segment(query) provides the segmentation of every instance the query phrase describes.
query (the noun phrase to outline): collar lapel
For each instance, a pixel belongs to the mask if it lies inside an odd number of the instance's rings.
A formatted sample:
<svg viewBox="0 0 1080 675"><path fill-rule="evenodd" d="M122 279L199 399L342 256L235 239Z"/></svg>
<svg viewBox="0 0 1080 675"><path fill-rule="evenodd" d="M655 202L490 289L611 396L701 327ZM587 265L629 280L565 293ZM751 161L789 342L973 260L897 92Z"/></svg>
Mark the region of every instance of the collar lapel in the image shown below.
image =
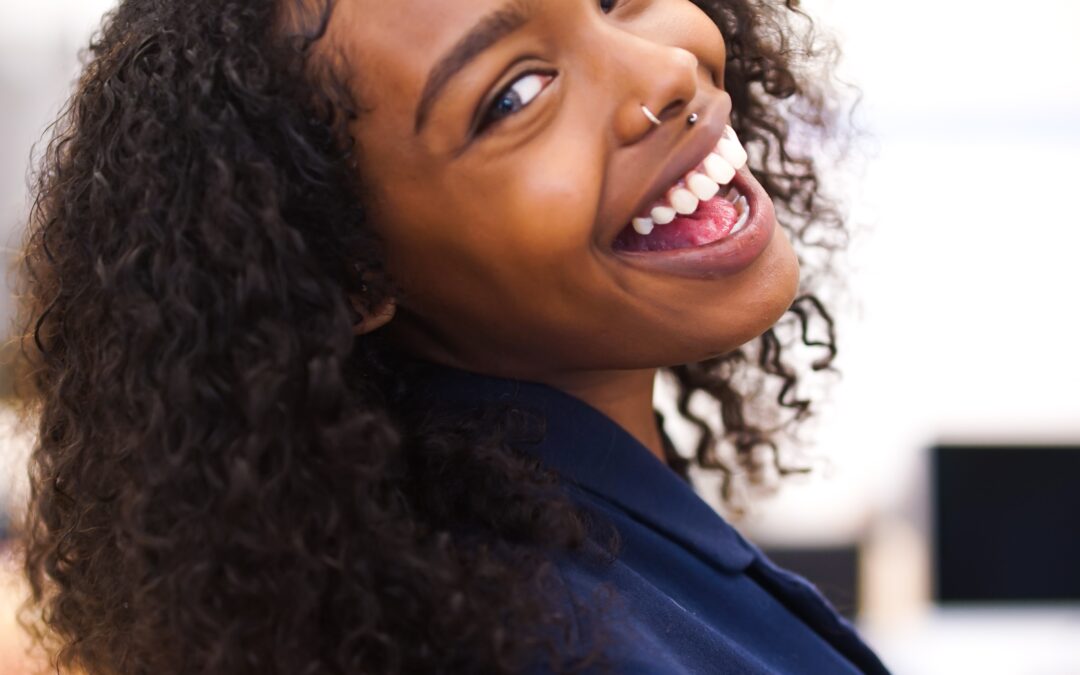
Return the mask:
<svg viewBox="0 0 1080 675"><path fill-rule="evenodd" d="M425 394L443 404L474 405L482 403L509 404L539 413L545 421L545 432L540 442L516 444L520 449L536 456L572 484L629 512L635 518L730 573L741 572L755 559L753 551L729 524L693 491L692 487L624 429L604 414L578 398L546 384L484 375L431 363L423 372L421 388Z"/></svg>

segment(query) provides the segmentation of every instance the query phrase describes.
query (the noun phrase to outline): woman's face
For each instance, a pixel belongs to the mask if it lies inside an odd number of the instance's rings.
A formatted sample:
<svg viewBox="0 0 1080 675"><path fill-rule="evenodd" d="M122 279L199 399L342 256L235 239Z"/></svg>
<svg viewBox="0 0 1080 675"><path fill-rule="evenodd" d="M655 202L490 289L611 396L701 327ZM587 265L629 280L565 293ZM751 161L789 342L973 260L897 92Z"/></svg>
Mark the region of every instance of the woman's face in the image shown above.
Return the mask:
<svg viewBox="0 0 1080 675"><path fill-rule="evenodd" d="M745 169L738 172L750 205L750 221L737 244L702 257L704 249L638 253L633 260L614 243L635 215L644 215L713 150L730 117L731 101L723 89L725 46L717 26L689 0L351 0L338 3L327 39L343 53L355 75L353 86L367 110L351 129L360 148L359 174L368 194L367 213L386 244L387 267L404 292L387 330L418 354L440 362L498 374L523 376L588 370L649 368L692 362L727 352L765 332L788 308L798 288L798 264L786 235L776 226L771 203ZM502 36L479 51L478 27ZM448 66L448 54L477 51L471 59ZM659 240L667 227L689 225L680 221L653 227ZM640 109L644 103L662 120L657 126Z"/></svg>

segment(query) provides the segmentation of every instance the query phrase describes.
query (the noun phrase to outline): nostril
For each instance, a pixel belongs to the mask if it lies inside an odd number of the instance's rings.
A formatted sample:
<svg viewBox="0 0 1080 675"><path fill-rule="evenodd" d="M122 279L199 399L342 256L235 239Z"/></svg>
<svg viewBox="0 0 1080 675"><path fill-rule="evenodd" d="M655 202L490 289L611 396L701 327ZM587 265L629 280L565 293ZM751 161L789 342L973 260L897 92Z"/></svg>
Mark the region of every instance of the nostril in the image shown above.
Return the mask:
<svg viewBox="0 0 1080 675"><path fill-rule="evenodd" d="M673 117L681 115L683 109L687 106L687 102L682 99L678 99L665 106L657 115L658 118L663 121Z"/></svg>

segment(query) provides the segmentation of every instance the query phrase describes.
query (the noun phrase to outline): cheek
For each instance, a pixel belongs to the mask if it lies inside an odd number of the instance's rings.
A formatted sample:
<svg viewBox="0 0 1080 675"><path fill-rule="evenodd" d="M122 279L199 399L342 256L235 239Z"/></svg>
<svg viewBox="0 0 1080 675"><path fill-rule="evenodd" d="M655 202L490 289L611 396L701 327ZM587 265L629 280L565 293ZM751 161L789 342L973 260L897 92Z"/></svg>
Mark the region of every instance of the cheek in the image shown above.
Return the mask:
<svg viewBox="0 0 1080 675"><path fill-rule="evenodd" d="M582 163L556 163L522 156L513 169L461 175L447 189L454 197L443 201L444 207L429 210L426 222L439 224L432 228L441 232L440 246L455 249L454 257L482 268L500 260L527 267L586 250L593 233L598 197L596 172L584 169ZM431 206L438 206L438 200L432 200ZM454 236L445 236L452 229Z"/></svg>
<svg viewBox="0 0 1080 675"><path fill-rule="evenodd" d="M515 250L510 254L526 259L547 258L585 252L594 233L599 197L597 171L584 168L588 163L568 163L562 164L536 162L531 170L522 171L515 181L503 187L495 201L499 206L493 227L498 228L502 239Z"/></svg>
<svg viewBox="0 0 1080 675"><path fill-rule="evenodd" d="M394 204L380 211L390 270L412 295L425 305L454 306L458 312L473 304L498 304L528 294L533 300L533 311L544 305L563 304L557 296L567 289L581 288L580 276L588 266L599 197L598 170L572 153L549 150L543 153L516 153L512 167L494 165L481 171L459 170L434 183L430 182L422 196L394 199ZM551 157L569 158L554 162Z"/></svg>

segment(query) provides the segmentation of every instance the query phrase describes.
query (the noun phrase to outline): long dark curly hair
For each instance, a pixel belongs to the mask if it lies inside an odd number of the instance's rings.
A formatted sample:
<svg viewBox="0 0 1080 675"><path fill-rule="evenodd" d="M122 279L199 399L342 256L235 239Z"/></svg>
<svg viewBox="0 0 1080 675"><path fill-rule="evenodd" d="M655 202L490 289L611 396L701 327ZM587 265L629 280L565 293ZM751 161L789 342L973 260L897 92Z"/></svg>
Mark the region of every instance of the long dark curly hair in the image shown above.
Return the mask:
<svg viewBox="0 0 1080 675"><path fill-rule="evenodd" d="M20 619L58 666L97 675L516 672L543 653L554 670L574 671L590 659L564 660L560 646L571 618L550 607L554 553L580 551L590 524L556 487L557 477L506 442L513 415L486 420L434 416L413 401L412 377L420 366L378 335L354 336L353 295L373 306L395 290L365 215L345 125L363 112L330 60L315 59L334 0L122 0L92 40L76 91L54 125L38 171L20 270L20 366L24 419L35 428L28 509L18 530L31 593ZM727 41L726 85L734 101L733 121L803 263L803 290L789 311L799 320L793 338L822 351L810 369L828 369L836 351L832 320L809 286L817 281L808 252L842 247L843 219L821 190L812 153L793 150L792 125L823 138L836 137L826 77L811 76L800 64L827 57L796 0L697 0ZM766 448L777 467L777 435L810 413L811 402L795 395L799 372L775 326L754 343L716 359L665 369L678 388L677 409L703 433L686 457L669 448L669 464L686 477L689 466L753 475ZM702 392L719 409L722 428L715 429L689 401ZM748 414L757 408L789 413L784 425L760 425ZM779 389L765 401L740 384L756 378ZM811 316L824 320L825 337L807 334Z"/></svg>

